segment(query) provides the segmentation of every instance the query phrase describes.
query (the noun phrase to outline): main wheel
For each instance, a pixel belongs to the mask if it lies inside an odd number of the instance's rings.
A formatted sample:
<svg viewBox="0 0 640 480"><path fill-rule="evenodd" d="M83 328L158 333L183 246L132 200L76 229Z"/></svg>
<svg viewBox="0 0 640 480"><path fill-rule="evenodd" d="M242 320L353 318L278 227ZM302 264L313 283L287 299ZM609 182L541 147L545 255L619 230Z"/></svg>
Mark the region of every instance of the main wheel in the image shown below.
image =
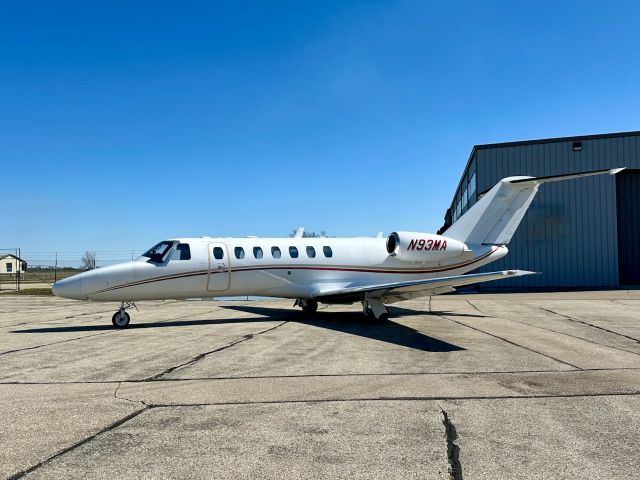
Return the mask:
<svg viewBox="0 0 640 480"><path fill-rule="evenodd" d="M318 307L318 303L316 300L308 299L310 300L306 300L306 305L303 305L302 308L303 312L308 314L312 314L316 312Z"/></svg>
<svg viewBox="0 0 640 480"><path fill-rule="evenodd" d="M128 313L124 311L117 311L112 317L112 322L115 328L125 328L129 325L130 317Z"/></svg>

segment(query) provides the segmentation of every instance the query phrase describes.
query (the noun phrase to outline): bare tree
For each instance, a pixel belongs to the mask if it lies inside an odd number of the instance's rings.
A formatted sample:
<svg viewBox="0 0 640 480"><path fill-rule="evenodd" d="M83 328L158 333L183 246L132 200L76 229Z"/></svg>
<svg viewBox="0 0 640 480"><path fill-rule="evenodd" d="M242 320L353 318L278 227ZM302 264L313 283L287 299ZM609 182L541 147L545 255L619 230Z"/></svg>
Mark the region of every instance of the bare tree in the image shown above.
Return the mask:
<svg viewBox="0 0 640 480"><path fill-rule="evenodd" d="M318 233L313 231L303 231L302 237L305 238L323 238L328 236L324 230ZM297 229L294 229L289 235L289 237L294 237L297 232Z"/></svg>
<svg viewBox="0 0 640 480"><path fill-rule="evenodd" d="M81 259L81 267L84 269L88 270L95 269L96 267L96 256L95 251L85 251L85 252Z"/></svg>

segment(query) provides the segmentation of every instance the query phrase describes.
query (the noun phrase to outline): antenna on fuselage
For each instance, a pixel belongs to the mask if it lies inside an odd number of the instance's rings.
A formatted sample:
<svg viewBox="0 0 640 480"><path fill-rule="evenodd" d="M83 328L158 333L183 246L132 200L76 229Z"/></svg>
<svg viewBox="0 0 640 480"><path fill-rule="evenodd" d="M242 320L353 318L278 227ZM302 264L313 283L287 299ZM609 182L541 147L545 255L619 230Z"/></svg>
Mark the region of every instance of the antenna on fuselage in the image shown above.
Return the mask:
<svg viewBox="0 0 640 480"><path fill-rule="evenodd" d="M293 238L302 238L303 236L304 231L304 227L298 227L295 234Z"/></svg>

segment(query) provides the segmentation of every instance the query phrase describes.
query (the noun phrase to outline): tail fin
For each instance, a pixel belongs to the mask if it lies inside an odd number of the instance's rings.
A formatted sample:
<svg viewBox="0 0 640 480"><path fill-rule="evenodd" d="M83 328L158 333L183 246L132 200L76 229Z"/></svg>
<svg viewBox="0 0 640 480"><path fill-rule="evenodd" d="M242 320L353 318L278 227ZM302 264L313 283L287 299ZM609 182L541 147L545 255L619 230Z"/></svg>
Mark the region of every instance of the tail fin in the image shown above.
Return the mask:
<svg viewBox="0 0 640 480"><path fill-rule="evenodd" d="M608 173L614 175L625 168L617 168L553 176L539 177L509 177L501 180L447 230L442 234L470 245L504 245L508 244L538 191L540 184L545 183Z"/></svg>

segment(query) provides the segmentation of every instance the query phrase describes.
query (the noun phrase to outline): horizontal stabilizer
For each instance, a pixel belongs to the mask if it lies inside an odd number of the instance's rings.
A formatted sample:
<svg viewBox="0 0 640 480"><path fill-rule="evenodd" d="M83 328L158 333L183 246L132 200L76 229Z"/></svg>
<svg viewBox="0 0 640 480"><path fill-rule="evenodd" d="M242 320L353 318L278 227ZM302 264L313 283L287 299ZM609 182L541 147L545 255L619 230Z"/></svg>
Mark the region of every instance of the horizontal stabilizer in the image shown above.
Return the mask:
<svg viewBox="0 0 640 480"><path fill-rule="evenodd" d="M502 271L452 276L373 285L322 290L316 292L311 296L320 301L330 303L338 303L359 301L365 298L382 298L387 304L394 301L405 300L422 296L435 295L452 291L457 287L483 282L533 274L537 272L517 270Z"/></svg>
<svg viewBox="0 0 640 480"><path fill-rule="evenodd" d="M590 176L606 174L614 175L624 170L627 167L622 167L620 168L595 170L591 171L549 176L533 177L521 177L511 180L507 179L508 183L516 184L519 183L533 183L538 184L572 179Z"/></svg>

